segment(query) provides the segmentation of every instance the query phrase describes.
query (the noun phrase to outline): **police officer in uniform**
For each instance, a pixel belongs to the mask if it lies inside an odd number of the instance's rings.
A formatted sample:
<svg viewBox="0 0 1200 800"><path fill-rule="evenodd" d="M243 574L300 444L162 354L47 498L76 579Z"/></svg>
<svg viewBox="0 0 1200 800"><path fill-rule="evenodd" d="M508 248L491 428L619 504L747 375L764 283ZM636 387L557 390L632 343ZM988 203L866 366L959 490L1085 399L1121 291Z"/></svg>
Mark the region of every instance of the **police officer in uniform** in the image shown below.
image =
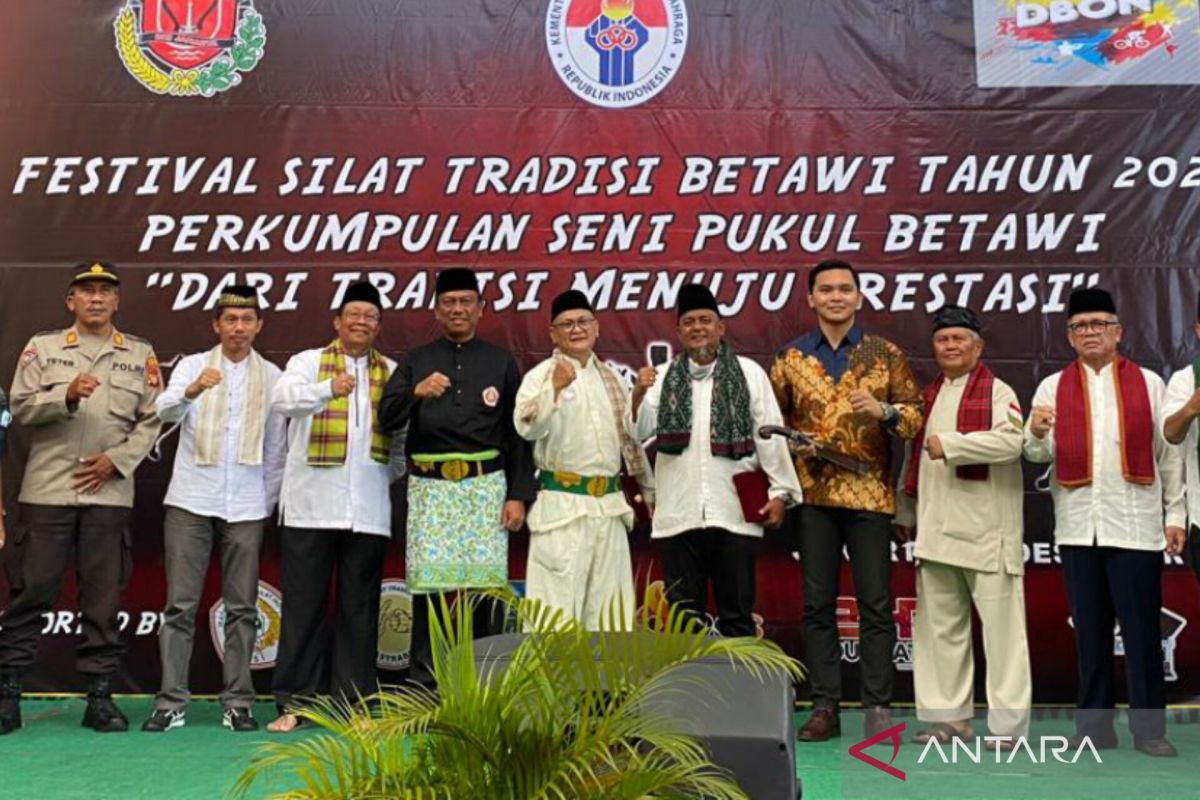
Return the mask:
<svg viewBox="0 0 1200 800"><path fill-rule="evenodd" d="M31 430L31 445L19 499L23 525L10 532L12 600L0 621L0 735L20 727L21 676L34 662L43 614L54 607L68 558L73 554L78 578L83 640L77 651L77 668L90 679L83 725L101 733L127 731L128 721L111 700L110 681L122 654L118 628L119 597L131 571L130 520L134 494L133 471L150 450L160 427L154 405L162 380L153 349L147 341L116 331L111 322L120 300L118 275L109 264L99 263L77 267L65 303L76 319L70 329L36 334L22 351L9 396L14 419Z"/></svg>

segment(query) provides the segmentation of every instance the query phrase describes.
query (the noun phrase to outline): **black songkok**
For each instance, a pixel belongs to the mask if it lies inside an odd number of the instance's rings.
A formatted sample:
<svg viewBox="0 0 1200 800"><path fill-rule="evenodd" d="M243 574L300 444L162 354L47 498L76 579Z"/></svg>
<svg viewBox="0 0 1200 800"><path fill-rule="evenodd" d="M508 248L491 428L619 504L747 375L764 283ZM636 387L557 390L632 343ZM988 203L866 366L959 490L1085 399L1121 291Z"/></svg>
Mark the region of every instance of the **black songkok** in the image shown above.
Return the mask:
<svg viewBox="0 0 1200 800"><path fill-rule="evenodd" d="M346 289L339 312L348 304L352 302L365 302L373 305L382 313L383 309L381 296L377 288L368 281L360 281L351 285Z"/></svg>
<svg viewBox="0 0 1200 800"><path fill-rule="evenodd" d="M438 272L435 283L435 295L440 295L444 293L458 291L473 291L480 294L478 281L474 271L468 268L451 268Z"/></svg>
<svg viewBox="0 0 1200 800"><path fill-rule="evenodd" d="M247 285L231 285L223 290L219 296L217 303L217 308L259 308L258 292L254 287Z"/></svg>
<svg viewBox="0 0 1200 800"><path fill-rule="evenodd" d="M705 309L711 310L719 315L719 309L715 298L711 291L703 284L684 284L679 293L677 308L679 318L692 311Z"/></svg>
<svg viewBox="0 0 1200 800"><path fill-rule="evenodd" d="M581 310L594 311L585 294L581 291L572 289L559 294L552 302L551 311L551 321L555 320L560 314L573 310Z"/></svg>
<svg viewBox="0 0 1200 800"><path fill-rule="evenodd" d="M1084 313L1100 312L1116 315L1117 313L1114 301L1110 293L1102 289L1092 288L1087 288L1071 292L1068 303L1068 318Z"/></svg>
<svg viewBox="0 0 1200 800"><path fill-rule="evenodd" d="M981 328L979 320L971 310L965 307L954 305L947 305L935 313L933 324L934 333L946 328L966 328L977 334L981 334Z"/></svg>

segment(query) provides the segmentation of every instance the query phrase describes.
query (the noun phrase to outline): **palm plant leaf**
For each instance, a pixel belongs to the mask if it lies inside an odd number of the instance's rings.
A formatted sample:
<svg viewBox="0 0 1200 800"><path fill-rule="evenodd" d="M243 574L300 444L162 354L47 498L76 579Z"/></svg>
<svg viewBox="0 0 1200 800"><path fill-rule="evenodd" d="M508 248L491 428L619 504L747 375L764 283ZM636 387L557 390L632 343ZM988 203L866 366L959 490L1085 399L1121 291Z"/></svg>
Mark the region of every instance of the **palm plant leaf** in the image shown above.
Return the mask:
<svg viewBox="0 0 1200 800"><path fill-rule="evenodd" d="M686 731L676 710L685 704L694 707L717 688L687 665L716 658L761 679L772 673L803 679L802 667L768 640L715 638L692 616L673 606L657 617L654 629L621 630L628 611L617 602L606 611L604 632L592 633L558 610L502 590L486 590L452 602L440 595L429 622L437 694L414 686L396 687L347 706L325 701L295 711L320 731L307 739L264 744L232 790L241 797L264 775L285 775L291 786L274 796L280 800L407 798L414 800L471 797L480 800L692 800L698 798L736 800L746 797L729 774L713 765L702 741ZM484 599L510 609L525 637L504 662L494 661L481 672L470 633L472 618Z"/></svg>

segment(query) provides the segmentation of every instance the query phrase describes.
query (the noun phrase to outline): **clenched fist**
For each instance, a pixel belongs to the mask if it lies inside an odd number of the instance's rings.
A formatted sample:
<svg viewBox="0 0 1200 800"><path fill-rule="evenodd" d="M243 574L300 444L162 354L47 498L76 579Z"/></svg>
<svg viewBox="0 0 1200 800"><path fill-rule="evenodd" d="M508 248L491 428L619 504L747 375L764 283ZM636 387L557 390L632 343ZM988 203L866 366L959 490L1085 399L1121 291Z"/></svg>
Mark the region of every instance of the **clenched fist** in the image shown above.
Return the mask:
<svg viewBox="0 0 1200 800"><path fill-rule="evenodd" d="M939 437L936 434L927 438L925 442L924 448L931 460L945 460L945 452Z"/></svg>
<svg viewBox="0 0 1200 800"><path fill-rule="evenodd" d="M331 385L334 396L340 398L346 397L353 393L356 387L356 380L354 376L348 373L343 373L334 377L331 381Z"/></svg>
<svg viewBox="0 0 1200 800"><path fill-rule="evenodd" d="M221 383L223 378L222 373L218 370L214 368L205 368L195 380L189 385L185 391L185 395L189 400L193 400L208 390L215 387Z"/></svg>
<svg viewBox="0 0 1200 800"><path fill-rule="evenodd" d="M644 366L638 370L632 392L632 410L635 421L642 401L648 391L655 383L657 376L657 371L655 367L651 366Z"/></svg>
<svg viewBox="0 0 1200 800"><path fill-rule="evenodd" d="M561 391L574 382L577 376L574 365L566 358L560 358L556 360L552 373L551 378L556 398Z"/></svg>
<svg viewBox="0 0 1200 800"><path fill-rule="evenodd" d="M1032 410L1030 422L1030 431L1032 435L1039 439L1043 439L1051 429L1054 423L1055 413L1052 407L1044 406L1035 406Z"/></svg>
<svg viewBox="0 0 1200 800"><path fill-rule="evenodd" d="M420 399L429 399L441 397L449 388L451 384L450 379L445 375L439 372L434 372L418 383L413 390L415 396Z"/></svg>
<svg viewBox="0 0 1200 800"><path fill-rule="evenodd" d="M69 403L77 403L82 399L90 397L99 385L100 381L95 377L85 373L81 373L69 384L67 389L66 398Z"/></svg>

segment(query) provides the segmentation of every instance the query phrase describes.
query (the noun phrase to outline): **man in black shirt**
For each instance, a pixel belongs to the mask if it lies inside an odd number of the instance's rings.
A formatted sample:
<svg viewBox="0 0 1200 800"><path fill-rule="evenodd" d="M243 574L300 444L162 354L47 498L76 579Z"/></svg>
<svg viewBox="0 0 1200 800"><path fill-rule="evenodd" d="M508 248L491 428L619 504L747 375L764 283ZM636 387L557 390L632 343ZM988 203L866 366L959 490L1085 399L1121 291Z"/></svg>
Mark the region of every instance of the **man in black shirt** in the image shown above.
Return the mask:
<svg viewBox="0 0 1200 800"><path fill-rule="evenodd" d="M526 507L536 496L531 446L516 434L512 411L522 375L511 353L475 337L484 303L475 274L470 269L456 268L442 271L436 279L435 315L444 336L405 355L389 381L380 404L379 419L382 430L393 434L407 426L406 449L410 465L405 578L411 593L426 595L461 589L503 586L507 581L508 534L522 528ZM429 602L414 602L410 677L419 682L432 682L428 620ZM476 615L474 631L476 637L498 632L501 621L482 607Z"/></svg>

